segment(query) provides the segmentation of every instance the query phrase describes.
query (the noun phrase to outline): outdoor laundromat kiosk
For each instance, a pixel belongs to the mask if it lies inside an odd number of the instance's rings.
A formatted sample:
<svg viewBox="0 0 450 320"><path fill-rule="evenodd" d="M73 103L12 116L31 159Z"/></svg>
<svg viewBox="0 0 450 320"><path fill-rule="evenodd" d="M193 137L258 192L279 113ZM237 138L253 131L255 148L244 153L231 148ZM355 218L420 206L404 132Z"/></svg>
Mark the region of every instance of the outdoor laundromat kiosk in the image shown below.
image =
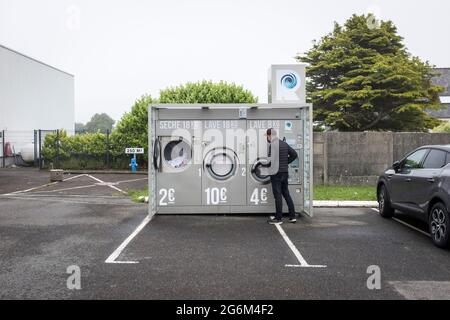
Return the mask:
<svg viewBox="0 0 450 320"><path fill-rule="evenodd" d="M268 145L265 134L268 128L275 128L280 139L284 140L297 151L300 158L289 165L289 188L296 207L296 211L312 216L312 109L310 104L292 105L263 104L249 105L244 104L230 105L178 105L154 105L149 107L149 206L150 214L247 214L275 213L275 206L269 177L261 174L260 170L267 160L267 149Z"/></svg>

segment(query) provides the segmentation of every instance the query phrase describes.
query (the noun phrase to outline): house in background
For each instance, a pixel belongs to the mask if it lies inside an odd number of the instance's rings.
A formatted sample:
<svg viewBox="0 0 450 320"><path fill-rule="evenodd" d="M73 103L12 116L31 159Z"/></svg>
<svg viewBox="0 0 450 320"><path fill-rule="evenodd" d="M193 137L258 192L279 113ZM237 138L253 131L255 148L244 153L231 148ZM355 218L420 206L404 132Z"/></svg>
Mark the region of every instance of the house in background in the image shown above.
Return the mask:
<svg viewBox="0 0 450 320"><path fill-rule="evenodd" d="M4 155L19 154L24 149L34 148L34 130L49 130L64 129L69 133L74 134L74 76L70 74L1 45L0 46L0 160ZM3 161L0 161L1 168Z"/></svg>
<svg viewBox="0 0 450 320"><path fill-rule="evenodd" d="M438 110L429 110L429 114L435 117L445 121L450 121L450 68L436 68L436 77L433 78L433 84L441 86L446 89L440 94L440 99L444 109Z"/></svg>

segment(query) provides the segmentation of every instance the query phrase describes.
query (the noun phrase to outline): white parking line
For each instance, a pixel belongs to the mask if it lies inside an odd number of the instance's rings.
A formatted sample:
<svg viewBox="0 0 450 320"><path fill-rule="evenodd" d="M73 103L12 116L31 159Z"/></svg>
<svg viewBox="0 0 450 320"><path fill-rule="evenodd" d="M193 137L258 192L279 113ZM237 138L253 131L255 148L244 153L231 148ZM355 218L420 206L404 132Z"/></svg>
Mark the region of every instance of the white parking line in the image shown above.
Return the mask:
<svg viewBox="0 0 450 320"><path fill-rule="evenodd" d="M93 179L98 182L103 184L109 187L126 195L128 194L128 193L112 185L106 184L106 182L99 179L93 176L88 174L87 176Z"/></svg>
<svg viewBox="0 0 450 320"><path fill-rule="evenodd" d="M112 204L109 202L91 202L85 201L71 200L66 198L64 199L60 199L51 197L44 198L46 197L35 195L26 196L19 194L17 195L1 195L0 194L1 198L16 200L21 200L23 201L24 199L45 202L57 202L71 204L84 204L95 205L112 206L110 205L119 206L135 206L139 204L133 203L116 203Z"/></svg>
<svg viewBox="0 0 450 320"><path fill-rule="evenodd" d="M55 182L49 183L39 186L31 188L25 190L21 190L6 194L2 194L5 195L13 195L18 194L25 193L42 188L49 186L51 186L59 183L59 181L57 181ZM85 174L82 174L78 175L61 180L63 181L67 181L80 177L87 175Z"/></svg>
<svg viewBox="0 0 450 320"><path fill-rule="evenodd" d="M119 184L124 183L135 182L144 180L148 180L148 178L141 178L139 179L134 179L128 180L118 181L115 183Z"/></svg>
<svg viewBox="0 0 450 320"><path fill-rule="evenodd" d="M423 231L401 220L394 217L392 219L397 222L410 228L416 231L417 231L422 234L428 236L426 237L430 237L432 236L428 233ZM379 213L379 210L374 208L371 209Z"/></svg>
<svg viewBox="0 0 450 320"><path fill-rule="evenodd" d="M78 175L64 179L62 180L64 181L68 181L79 177L86 176L86 174L81 174L79 175Z"/></svg>
<svg viewBox="0 0 450 320"><path fill-rule="evenodd" d="M325 268L328 266L324 265L309 265L305 259L303 257L299 251L292 242L286 234L285 232L280 225L275 225L277 229L289 247L296 257L300 264L298 265L285 265L285 267L304 268Z"/></svg>
<svg viewBox="0 0 450 320"><path fill-rule="evenodd" d="M81 186L66 188L53 190L41 191L36 192L40 194L45 193L53 193L63 191L75 190L80 189L95 187L98 185L94 184L92 185Z"/></svg>
<svg viewBox="0 0 450 320"><path fill-rule="evenodd" d="M105 263L114 264L136 264L140 262L136 261L116 261L116 260L120 255L125 248L136 236L151 220L153 216L147 215L141 223L134 231L134 232L127 237L123 242L105 261Z"/></svg>

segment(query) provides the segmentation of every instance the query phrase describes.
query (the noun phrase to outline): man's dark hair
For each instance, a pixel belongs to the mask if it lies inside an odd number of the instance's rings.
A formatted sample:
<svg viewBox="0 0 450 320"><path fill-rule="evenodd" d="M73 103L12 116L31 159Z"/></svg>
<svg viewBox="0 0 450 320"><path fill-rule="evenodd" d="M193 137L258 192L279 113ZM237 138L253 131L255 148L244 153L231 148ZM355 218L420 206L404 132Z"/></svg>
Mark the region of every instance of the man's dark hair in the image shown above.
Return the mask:
<svg viewBox="0 0 450 320"><path fill-rule="evenodd" d="M268 135L273 136L271 135L275 136L277 135L277 131L273 128L269 128L268 130L267 128L266 135L270 136Z"/></svg>

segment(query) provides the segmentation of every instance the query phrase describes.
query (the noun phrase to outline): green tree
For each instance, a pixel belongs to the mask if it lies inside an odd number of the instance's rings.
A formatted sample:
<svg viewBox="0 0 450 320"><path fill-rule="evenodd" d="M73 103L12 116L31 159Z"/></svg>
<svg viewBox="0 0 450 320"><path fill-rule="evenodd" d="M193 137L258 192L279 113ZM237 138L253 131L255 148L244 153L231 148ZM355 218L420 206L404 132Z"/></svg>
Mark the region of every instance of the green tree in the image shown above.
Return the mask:
<svg viewBox="0 0 450 320"><path fill-rule="evenodd" d="M109 129L111 131L115 122L110 116L105 113L100 113L102 114L95 113L97 114L93 115L89 122L85 124L85 131L90 133L101 132L105 132Z"/></svg>
<svg viewBox="0 0 450 320"><path fill-rule="evenodd" d="M438 94L443 88L432 85L432 66L427 62L422 62L419 58L411 56L403 44L403 38L398 34L395 25L390 21L376 21L374 15L354 15L342 26L336 23L333 31L314 44L312 48L304 54L296 57L299 61L308 63L307 73L309 79L307 86L309 100L314 104L316 121L341 131L389 130L394 131L426 131L438 125L440 121L428 115L424 110L440 108Z"/></svg>
<svg viewBox="0 0 450 320"><path fill-rule="evenodd" d="M78 134L84 133L86 129L85 130L85 125L82 123L75 123L75 133Z"/></svg>
<svg viewBox="0 0 450 320"><path fill-rule="evenodd" d="M119 155L124 153L126 147L144 147L146 152L148 149L148 106L152 103L157 102L148 95L144 95L136 101L132 107L130 112L125 113L114 129L111 136L114 155ZM147 159L147 154L145 151L144 158Z"/></svg>
<svg viewBox="0 0 450 320"><path fill-rule="evenodd" d="M159 101L161 103L209 103L213 104L215 103L219 104L234 103L256 103L257 99L250 91L246 90L241 86L234 84L235 83L229 84L222 81L218 83L214 83L211 81L200 81L202 82L190 83L176 87L166 89L161 91Z"/></svg>

